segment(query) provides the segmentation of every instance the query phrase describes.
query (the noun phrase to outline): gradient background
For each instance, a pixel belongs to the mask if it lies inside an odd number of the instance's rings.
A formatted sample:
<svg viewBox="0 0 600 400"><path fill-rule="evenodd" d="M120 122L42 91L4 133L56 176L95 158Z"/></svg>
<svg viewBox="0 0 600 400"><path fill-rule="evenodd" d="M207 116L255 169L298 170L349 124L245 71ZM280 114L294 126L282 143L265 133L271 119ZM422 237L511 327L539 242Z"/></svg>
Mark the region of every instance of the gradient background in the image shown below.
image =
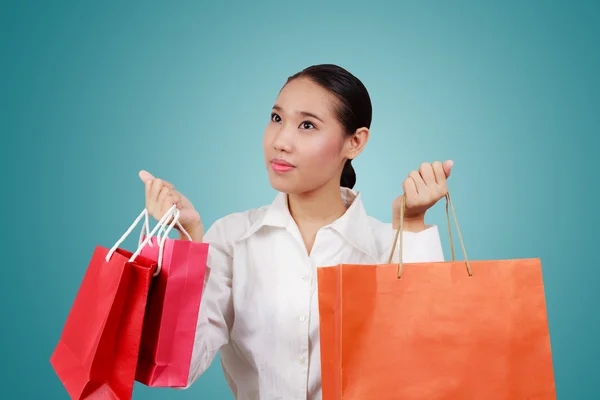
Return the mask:
<svg viewBox="0 0 600 400"><path fill-rule="evenodd" d="M220 4L149 2L14 2L3 5L0 14L1 67L2 199L4 213L1 354L0 399L68 398L48 362L95 245L111 246L144 207L143 187L136 175L141 167L171 181L196 204L207 227L220 216L270 203L275 193L269 186L262 160L261 138L274 100L286 77L311 64L330 62L345 66L366 84L374 102L372 141L354 164L369 213L389 221L391 200L401 193L401 180L422 162L450 158L456 161L450 186L470 259L542 257L557 387L560 399L599 399L600 317L598 250L598 174L600 63L600 8L592 2L442 2L408 2L324 5L309 1ZM218 360L188 392L135 387L134 399L231 399ZM428 222L445 224L442 203L430 210ZM445 227L441 232L447 257L450 253Z"/></svg>

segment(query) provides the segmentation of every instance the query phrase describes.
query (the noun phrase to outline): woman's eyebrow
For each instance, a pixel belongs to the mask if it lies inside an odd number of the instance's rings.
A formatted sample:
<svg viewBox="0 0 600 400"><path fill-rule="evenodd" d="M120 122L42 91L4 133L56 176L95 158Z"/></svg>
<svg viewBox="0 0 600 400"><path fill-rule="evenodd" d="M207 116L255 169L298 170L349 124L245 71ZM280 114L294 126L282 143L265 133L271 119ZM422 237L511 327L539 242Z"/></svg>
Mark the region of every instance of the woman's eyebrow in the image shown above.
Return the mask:
<svg viewBox="0 0 600 400"><path fill-rule="evenodd" d="M299 114L305 117L311 117L316 119L320 121L320 122L324 122L321 118L314 114L309 112L303 111L298 111L297 114ZM283 108L277 105L274 105L272 109L280 112L283 112Z"/></svg>

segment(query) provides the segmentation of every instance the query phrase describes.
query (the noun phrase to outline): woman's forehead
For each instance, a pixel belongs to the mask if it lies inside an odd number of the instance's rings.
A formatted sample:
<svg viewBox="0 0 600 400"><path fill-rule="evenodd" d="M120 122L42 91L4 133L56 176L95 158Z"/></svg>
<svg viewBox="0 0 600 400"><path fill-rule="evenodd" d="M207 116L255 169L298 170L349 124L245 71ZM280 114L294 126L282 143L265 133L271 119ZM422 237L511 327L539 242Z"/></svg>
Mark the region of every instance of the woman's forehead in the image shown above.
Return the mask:
<svg viewBox="0 0 600 400"><path fill-rule="evenodd" d="M306 78L297 78L288 83L281 91L276 101L276 105L286 113L307 112L325 116L332 113L335 102L335 98L325 89L311 80Z"/></svg>

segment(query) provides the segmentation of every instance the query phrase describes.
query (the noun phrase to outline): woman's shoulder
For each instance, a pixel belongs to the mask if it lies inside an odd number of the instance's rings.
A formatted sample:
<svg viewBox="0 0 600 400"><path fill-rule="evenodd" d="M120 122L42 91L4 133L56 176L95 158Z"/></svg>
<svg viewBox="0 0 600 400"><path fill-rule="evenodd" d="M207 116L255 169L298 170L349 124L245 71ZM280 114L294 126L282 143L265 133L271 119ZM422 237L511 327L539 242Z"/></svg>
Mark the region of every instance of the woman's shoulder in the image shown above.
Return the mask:
<svg viewBox="0 0 600 400"><path fill-rule="evenodd" d="M368 225L376 236L381 236L385 237L389 236L390 232L393 232L392 223L390 222L384 222L372 216L368 215L367 216Z"/></svg>
<svg viewBox="0 0 600 400"><path fill-rule="evenodd" d="M367 214L367 218L372 229L377 230L387 229L391 228L392 224L384 222L372 216L368 215Z"/></svg>

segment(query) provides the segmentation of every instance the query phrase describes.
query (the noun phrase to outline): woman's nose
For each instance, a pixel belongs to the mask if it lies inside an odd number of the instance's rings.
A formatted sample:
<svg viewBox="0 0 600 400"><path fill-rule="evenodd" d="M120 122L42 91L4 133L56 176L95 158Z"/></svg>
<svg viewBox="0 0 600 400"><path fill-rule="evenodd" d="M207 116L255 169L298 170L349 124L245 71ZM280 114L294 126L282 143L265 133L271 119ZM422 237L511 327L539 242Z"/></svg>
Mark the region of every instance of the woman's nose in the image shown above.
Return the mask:
<svg viewBox="0 0 600 400"><path fill-rule="evenodd" d="M288 127L282 126L277 132L273 142L273 145L276 150L284 152L291 152L293 148L293 144L294 136L293 132Z"/></svg>

